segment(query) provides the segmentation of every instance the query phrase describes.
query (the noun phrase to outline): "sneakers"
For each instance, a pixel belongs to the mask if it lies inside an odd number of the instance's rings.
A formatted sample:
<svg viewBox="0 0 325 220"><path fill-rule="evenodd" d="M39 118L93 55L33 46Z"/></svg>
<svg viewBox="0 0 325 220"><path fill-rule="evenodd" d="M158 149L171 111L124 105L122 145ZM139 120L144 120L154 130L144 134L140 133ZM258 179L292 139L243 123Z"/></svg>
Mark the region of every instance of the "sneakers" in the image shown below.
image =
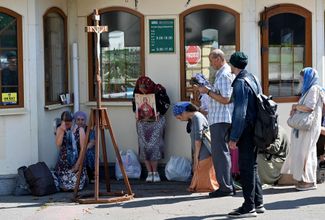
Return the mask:
<svg viewBox="0 0 325 220"><path fill-rule="evenodd" d="M209 193L209 197L212 198L223 197L228 196L232 196L235 194L231 191L232 192L224 192L220 190L216 190L214 191Z"/></svg>
<svg viewBox="0 0 325 220"><path fill-rule="evenodd" d="M253 209L249 211L244 210L244 209L245 208L241 207L237 209L232 212L231 211L228 215L228 217L233 218L242 218L257 217L257 213L255 209Z"/></svg>
<svg viewBox="0 0 325 220"><path fill-rule="evenodd" d="M160 182L161 180L158 172L148 172L148 175L146 179L146 182Z"/></svg>
<svg viewBox="0 0 325 220"><path fill-rule="evenodd" d="M153 172L153 182L160 182L161 180L158 172Z"/></svg>
<svg viewBox="0 0 325 220"><path fill-rule="evenodd" d="M148 172L148 175L146 179L146 182L153 182L153 172Z"/></svg>
<svg viewBox="0 0 325 220"><path fill-rule="evenodd" d="M266 210L263 204L257 206L255 206L255 209L257 214L261 214L265 212Z"/></svg>

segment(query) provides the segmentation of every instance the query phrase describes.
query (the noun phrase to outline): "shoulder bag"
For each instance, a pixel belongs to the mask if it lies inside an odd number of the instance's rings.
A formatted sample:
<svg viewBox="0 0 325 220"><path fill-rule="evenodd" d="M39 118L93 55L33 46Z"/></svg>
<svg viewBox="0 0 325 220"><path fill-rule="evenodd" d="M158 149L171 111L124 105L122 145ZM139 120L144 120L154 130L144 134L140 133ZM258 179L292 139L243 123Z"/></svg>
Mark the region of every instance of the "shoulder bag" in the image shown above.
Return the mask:
<svg viewBox="0 0 325 220"><path fill-rule="evenodd" d="M296 110L295 113L288 118L287 123L290 127L295 129L302 130L310 130L313 125L313 124L315 117L315 112L314 110L310 112L304 112ZM306 94L298 104L303 104L306 97L309 91Z"/></svg>

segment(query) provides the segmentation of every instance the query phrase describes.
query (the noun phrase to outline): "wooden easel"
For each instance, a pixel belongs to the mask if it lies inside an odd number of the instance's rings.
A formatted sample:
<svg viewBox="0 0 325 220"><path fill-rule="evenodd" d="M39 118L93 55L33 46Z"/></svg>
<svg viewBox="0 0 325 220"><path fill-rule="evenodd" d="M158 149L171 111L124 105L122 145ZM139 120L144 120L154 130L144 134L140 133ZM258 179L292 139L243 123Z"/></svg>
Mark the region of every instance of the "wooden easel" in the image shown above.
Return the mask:
<svg viewBox="0 0 325 220"><path fill-rule="evenodd" d="M108 115L107 109L101 107L101 88L100 65L99 52L100 54L100 34L103 32L107 32L108 30L107 26L99 26L99 21L100 19L97 8L96 10L95 8L93 18L95 22L95 26L86 26L86 32L95 32L97 36L96 40L97 50L96 68L97 84L97 108L92 108L90 114L86 136L85 142L88 143L89 138L90 130L95 129L95 171L94 175L95 179L94 186L94 196L89 198L82 198L78 193L80 182L81 175L83 167L83 163L86 153L87 149L81 150L81 160L82 162L79 167L79 171L77 175L77 180L76 185L74 191L74 200L78 202L83 204L104 203L119 202L128 200L132 199L134 195L131 189L128 178L125 171L120 154L113 131ZM122 192L111 192L110 185L109 176L109 172L106 147L105 136L105 129L108 129L119 165L121 171L124 178L124 182L127 189L127 193ZM99 139L101 138L103 158L104 162L105 175L106 189L107 192L99 192ZM90 195L84 195L85 197ZM107 196L105 197L99 197L101 196Z"/></svg>

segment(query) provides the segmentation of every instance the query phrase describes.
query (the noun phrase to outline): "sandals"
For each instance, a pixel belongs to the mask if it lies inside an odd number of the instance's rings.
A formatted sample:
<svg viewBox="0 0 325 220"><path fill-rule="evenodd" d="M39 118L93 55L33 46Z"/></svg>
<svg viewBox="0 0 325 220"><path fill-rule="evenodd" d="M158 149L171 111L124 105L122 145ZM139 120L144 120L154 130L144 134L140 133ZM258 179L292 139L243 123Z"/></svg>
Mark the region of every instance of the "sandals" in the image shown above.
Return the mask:
<svg viewBox="0 0 325 220"><path fill-rule="evenodd" d="M298 183L296 186L296 189L299 191L303 191L316 189L317 187L315 183L299 182Z"/></svg>

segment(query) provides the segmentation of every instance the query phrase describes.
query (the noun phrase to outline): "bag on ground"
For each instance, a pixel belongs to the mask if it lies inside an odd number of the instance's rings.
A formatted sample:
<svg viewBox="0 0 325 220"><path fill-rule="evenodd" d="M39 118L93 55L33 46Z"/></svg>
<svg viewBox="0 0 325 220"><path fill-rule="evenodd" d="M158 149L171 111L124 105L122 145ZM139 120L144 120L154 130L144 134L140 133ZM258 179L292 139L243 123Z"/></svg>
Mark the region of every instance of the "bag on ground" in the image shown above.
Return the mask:
<svg viewBox="0 0 325 220"><path fill-rule="evenodd" d="M23 166L17 169L18 173L16 179L16 186L13 194L17 196L27 195L31 194L31 192L28 184L25 177L24 172L27 168L26 166Z"/></svg>
<svg viewBox="0 0 325 220"><path fill-rule="evenodd" d="M47 166L44 162L39 162L37 163L29 166L24 172L24 173L26 180L30 187L31 193L36 196L42 196L50 194L57 192L53 177L51 172Z"/></svg>
<svg viewBox="0 0 325 220"><path fill-rule="evenodd" d="M126 151L120 151L120 153L123 165L126 172L126 174L128 177L129 178L139 179L141 174L141 166L136 155L133 150L129 149ZM116 158L115 171L115 175L117 180L123 179L123 176L117 159Z"/></svg>
<svg viewBox="0 0 325 220"><path fill-rule="evenodd" d="M192 168L190 160L186 159L188 158L177 156L171 156L171 157L166 165L165 170L165 174L167 179L171 181L187 181L190 179L191 175Z"/></svg>

